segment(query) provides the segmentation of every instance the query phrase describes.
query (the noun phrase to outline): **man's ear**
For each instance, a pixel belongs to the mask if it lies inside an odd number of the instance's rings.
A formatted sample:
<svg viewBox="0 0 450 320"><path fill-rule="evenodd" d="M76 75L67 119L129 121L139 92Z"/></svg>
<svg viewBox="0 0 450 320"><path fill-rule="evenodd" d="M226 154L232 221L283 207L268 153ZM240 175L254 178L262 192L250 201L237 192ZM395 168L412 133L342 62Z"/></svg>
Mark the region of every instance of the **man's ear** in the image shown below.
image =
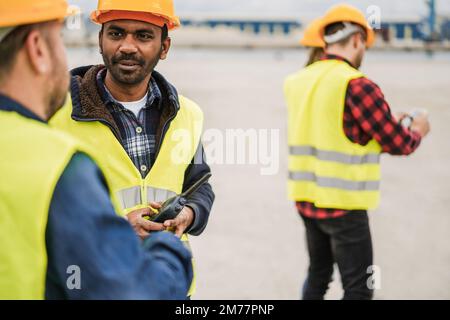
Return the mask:
<svg viewBox="0 0 450 320"><path fill-rule="evenodd" d="M356 34L352 35L352 45L354 49L357 49L359 45L360 35L359 33L354 33Z"/></svg>
<svg viewBox="0 0 450 320"><path fill-rule="evenodd" d="M358 33L357 39L358 43L360 43L361 46L366 47L366 43L364 35L362 33Z"/></svg>
<svg viewBox="0 0 450 320"><path fill-rule="evenodd" d="M51 65L52 61L50 53L49 44L40 30L34 29L28 35L25 40L24 46L29 62L31 68L36 74L43 75L51 72Z"/></svg>
<svg viewBox="0 0 450 320"><path fill-rule="evenodd" d="M171 39L172 38L168 37L162 42L162 48L160 56L160 60L164 60L166 59L171 46Z"/></svg>

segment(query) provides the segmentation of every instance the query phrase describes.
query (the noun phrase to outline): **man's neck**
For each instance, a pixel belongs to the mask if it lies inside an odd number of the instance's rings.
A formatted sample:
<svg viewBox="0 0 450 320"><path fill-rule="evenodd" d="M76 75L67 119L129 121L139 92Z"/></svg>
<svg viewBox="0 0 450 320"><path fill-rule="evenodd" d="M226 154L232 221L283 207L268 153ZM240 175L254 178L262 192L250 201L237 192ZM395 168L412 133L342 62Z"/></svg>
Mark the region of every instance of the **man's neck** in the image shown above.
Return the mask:
<svg viewBox="0 0 450 320"><path fill-rule="evenodd" d="M40 96L40 92L42 92L35 87L31 87L27 89L23 87L22 83L31 83L34 81L23 81L20 83L10 78L8 81L0 86L0 94L4 95L15 101L33 113L42 120L46 122L49 118L48 112L48 108L47 108L43 98Z"/></svg>
<svg viewBox="0 0 450 320"><path fill-rule="evenodd" d="M344 59L349 62L352 66L354 66L354 62L352 58L347 52L343 50L334 49L328 48L330 49L326 49L325 52L328 55L333 55L338 56Z"/></svg>
<svg viewBox="0 0 450 320"><path fill-rule="evenodd" d="M148 90L148 84L150 80L151 75L139 84L130 86L116 83L114 80L110 73L111 72L107 72L105 79L105 85L108 90L114 98L119 101L126 102L130 102L137 101L143 98L147 94Z"/></svg>

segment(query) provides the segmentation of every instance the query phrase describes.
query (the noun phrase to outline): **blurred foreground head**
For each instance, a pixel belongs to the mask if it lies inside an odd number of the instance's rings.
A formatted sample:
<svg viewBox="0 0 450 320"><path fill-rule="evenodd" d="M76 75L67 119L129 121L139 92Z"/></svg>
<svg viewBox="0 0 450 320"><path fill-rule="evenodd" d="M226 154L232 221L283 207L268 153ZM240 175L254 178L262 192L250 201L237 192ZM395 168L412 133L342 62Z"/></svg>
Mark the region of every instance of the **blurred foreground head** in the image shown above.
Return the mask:
<svg viewBox="0 0 450 320"><path fill-rule="evenodd" d="M12 2L6 1L0 1L0 62L0 92L19 102L33 111L44 120L48 120L65 102L69 85L69 77L65 50L61 35L64 19L68 13L68 3L64 0L16 0Z"/></svg>
<svg viewBox="0 0 450 320"><path fill-rule="evenodd" d="M175 14L173 0L156 0L152 1L144 0L99 0L97 9L91 15L92 22L103 25L99 35L99 46L104 62L109 74L114 82L123 86L133 86L149 80L153 71L160 60L166 59L172 41L168 36L168 31L177 28L180 24L179 18Z"/></svg>

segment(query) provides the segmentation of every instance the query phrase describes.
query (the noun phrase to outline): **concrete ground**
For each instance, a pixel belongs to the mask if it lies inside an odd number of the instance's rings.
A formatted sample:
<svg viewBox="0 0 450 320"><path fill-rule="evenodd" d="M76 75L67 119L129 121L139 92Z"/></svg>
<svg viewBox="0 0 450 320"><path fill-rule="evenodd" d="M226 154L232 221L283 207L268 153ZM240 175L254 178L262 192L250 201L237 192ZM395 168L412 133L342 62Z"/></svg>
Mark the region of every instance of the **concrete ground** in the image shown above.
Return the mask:
<svg viewBox="0 0 450 320"><path fill-rule="evenodd" d="M306 52L299 50L281 52L277 50L200 50L173 48L168 60L160 64L158 68L178 89L180 93L196 101L204 109L206 128L224 129L279 129L280 135L279 169L276 175L264 176L260 174L261 165L236 165L212 164L214 176L211 181L216 193L216 200L207 230L199 237L191 237L197 265L198 289L195 299L298 299L301 284L305 277L308 263L302 222L286 196L287 151L286 144L286 111L282 92L283 78L301 68L306 59ZM450 212L446 206L450 203L450 106L450 53L442 53L428 58L424 53L402 52L372 52L368 56L362 70L381 87L394 111L407 111L417 107L429 109L433 130L415 154L408 158L383 155L382 162L383 170L381 207L370 213L375 261L381 271L381 289L376 291L375 299L450 299ZM96 49L70 49L69 54L71 67L101 61ZM337 273L327 298L339 299L342 293Z"/></svg>

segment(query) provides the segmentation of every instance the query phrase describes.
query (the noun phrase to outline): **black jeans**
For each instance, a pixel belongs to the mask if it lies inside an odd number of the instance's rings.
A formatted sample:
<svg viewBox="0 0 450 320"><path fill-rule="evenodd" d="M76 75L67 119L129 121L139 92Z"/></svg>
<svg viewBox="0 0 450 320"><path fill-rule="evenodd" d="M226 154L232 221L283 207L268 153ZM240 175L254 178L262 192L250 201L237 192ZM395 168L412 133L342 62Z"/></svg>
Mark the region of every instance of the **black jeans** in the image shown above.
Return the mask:
<svg viewBox="0 0 450 320"><path fill-rule="evenodd" d="M308 271L308 276L303 287L303 299L308 300L319 300L323 299L329 285L332 280L333 268L334 263L337 263L341 277L343 288L345 293L343 299L371 299L373 296L373 290L369 289L367 285L367 281L371 275L366 271L373 263L373 258L371 237L367 211L352 211L342 217L330 219L312 219L302 216L305 225L307 242L310 260L310 265Z"/></svg>

